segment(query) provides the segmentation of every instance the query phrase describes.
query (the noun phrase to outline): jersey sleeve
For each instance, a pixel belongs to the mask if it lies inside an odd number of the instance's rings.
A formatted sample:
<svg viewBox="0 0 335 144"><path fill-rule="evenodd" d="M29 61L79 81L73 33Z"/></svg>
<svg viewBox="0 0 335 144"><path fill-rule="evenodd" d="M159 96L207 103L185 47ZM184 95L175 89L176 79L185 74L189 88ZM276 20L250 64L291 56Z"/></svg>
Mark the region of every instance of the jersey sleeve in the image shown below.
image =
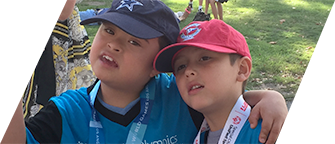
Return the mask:
<svg viewBox="0 0 335 144"><path fill-rule="evenodd" d="M57 107L53 101L49 101L47 105L40 110L35 116L30 118L26 121L25 122L26 127L27 143L37 143L35 142L44 143L60 143L61 141L62 129L62 118L59 111Z"/></svg>

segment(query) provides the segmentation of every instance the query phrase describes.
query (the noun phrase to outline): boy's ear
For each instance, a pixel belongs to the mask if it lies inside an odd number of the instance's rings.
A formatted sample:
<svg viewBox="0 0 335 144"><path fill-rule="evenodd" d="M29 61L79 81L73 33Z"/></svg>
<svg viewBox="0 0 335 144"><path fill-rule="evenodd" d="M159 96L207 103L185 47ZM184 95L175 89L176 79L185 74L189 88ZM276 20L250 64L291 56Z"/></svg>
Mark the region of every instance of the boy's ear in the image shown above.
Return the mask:
<svg viewBox="0 0 335 144"><path fill-rule="evenodd" d="M153 77L159 74L159 73L161 73L156 70L154 68L150 74L150 77Z"/></svg>
<svg viewBox="0 0 335 144"><path fill-rule="evenodd" d="M250 58L245 56L243 57L238 61L239 67L238 75L237 77L237 81L243 82L243 81L247 80L251 73L252 64Z"/></svg>

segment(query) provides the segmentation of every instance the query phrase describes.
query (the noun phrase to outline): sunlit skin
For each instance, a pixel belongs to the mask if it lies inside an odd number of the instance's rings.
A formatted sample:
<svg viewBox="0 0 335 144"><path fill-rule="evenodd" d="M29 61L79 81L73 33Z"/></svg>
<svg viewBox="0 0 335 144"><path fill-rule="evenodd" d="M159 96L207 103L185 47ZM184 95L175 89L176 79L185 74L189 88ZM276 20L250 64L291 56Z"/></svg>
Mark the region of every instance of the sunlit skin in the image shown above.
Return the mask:
<svg viewBox="0 0 335 144"><path fill-rule="evenodd" d="M233 66L230 62L229 54L215 52L195 47L188 47L181 51L176 57L174 63L174 71L178 88L184 101L191 107L200 112L203 113L210 126L212 131L218 130L223 128L225 121L229 115L230 111L241 94L242 85L242 81L239 76L240 71L239 64L241 59L237 59Z"/></svg>
<svg viewBox="0 0 335 144"><path fill-rule="evenodd" d="M148 40L137 38L125 32L116 26L105 21L100 27L94 39L90 54L90 60L94 73L101 81L103 100L108 104L119 107L125 107L130 102L138 98L141 91L150 78L159 73L153 69L152 64L153 60L159 49L158 38L148 39Z"/></svg>

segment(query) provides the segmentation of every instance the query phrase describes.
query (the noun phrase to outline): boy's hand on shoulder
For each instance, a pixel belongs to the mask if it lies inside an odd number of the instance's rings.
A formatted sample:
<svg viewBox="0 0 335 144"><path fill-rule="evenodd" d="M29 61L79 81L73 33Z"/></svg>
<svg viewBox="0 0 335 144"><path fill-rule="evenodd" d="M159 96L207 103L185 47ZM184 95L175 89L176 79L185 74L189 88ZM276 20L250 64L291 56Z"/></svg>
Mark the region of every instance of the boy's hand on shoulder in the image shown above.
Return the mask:
<svg viewBox="0 0 335 144"><path fill-rule="evenodd" d="M249 117L249 120L251 128L256 128L258 121L259 118L262 118L262 122L261 131L259 137L259 141L262 143L270 144L274 144L276 141L278 137L286 117L288 113L288 111L285 100L281 94L275 91L266 90L266 91L261 92L262 98L257 104L253 107Z"/></svg>
<svg viewBox="0 0 335 144"><path fill-rule="evenodd" d="M38 60L41 56L45 48L39 47L32 53L29 52L30 43L30 39L26 38L23 38L23 34L21 33L17 33L13 36L11 35L13 35L11 31L7 31L4 35L1 40L0 47L0 70L14 70L20 74L20 72L26 74L30 68L36 64Z"/></svg>

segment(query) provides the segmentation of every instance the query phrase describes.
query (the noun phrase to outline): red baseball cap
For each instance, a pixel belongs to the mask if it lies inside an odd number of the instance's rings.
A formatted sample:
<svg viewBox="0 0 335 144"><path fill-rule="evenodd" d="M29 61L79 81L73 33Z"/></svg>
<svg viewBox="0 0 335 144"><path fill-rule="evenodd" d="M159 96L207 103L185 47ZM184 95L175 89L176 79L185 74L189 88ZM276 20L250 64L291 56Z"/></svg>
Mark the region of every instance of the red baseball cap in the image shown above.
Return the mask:
<svg viewBox="0 0 335 144"><path fill-rule="evenodd" d="M177 43L170 45L161 50L156 56L154 62L154 67L157 71L164 72L173 72L173 64L174 58L183 48L191 46L197 47L216 52L225 53L235 53L240 55L249 57L251 61L251 56L249 50L248 45L243 35L232 27L221 20L214 19L209 21L196 21L192 22L188 25L182 29L178 36Z"/></svg>

